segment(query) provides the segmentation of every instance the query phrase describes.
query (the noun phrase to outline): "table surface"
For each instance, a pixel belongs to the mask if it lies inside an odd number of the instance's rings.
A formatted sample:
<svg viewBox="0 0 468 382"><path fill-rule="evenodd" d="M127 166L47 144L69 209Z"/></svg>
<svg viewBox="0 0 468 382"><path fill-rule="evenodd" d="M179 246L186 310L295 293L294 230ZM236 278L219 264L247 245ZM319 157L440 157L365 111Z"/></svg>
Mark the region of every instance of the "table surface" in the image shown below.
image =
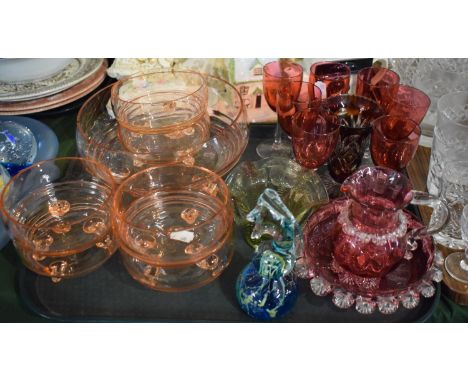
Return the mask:
<svg viewBox="0 0 468 382"><path fill-rule="evenodd" d="M10 242L0 253L0 322L44 322L46 320L30 312L22 302L19 295L17 287L17 272L22 266L13 246ZM76 153L75 137L76 119L77 111L75 110L57 116L41 117L34 117L45 123L54 130L59 138L60 145L59 152L59 156L68 156ZM443 291L441 299L439 304L429 321L432 322L468 322L468 306L460 306L453 302L447 294ZM413 175L422 172L418 167L422 161L427 160L428 153L427 149L420 147L415 158L408 169L409 174L412 179L416 189L424 189L425 185L420 181L413 180Z"/></svg>

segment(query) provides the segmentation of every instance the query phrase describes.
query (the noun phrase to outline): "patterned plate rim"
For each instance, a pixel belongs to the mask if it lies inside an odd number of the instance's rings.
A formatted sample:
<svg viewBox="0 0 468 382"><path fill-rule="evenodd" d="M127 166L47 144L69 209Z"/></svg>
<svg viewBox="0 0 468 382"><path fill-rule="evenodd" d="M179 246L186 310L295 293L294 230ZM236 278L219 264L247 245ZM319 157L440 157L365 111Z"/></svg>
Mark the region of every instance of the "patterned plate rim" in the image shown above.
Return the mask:
<svg viewBox="0 0 468 382"><path fill-rule="evenodd" d="M34 85L34 81L18 84L20 83L15 84L0 82L0 101L5 102L11 101L30 100L54 94L67 89L75 85L96 72L101 66L104 59L102 58L97 59L91 58L75 58L73 62L62 71L47 79L35 82L36 89L31 90L27 88ZM76 62L78 61L78 68L63 79L63 72ZM6 91L2 92L2 88L15 87L16 85L27 89L25 89Z"/></svg>
<svg viewBox="0 0 468 382"><path fill-rule="evenodd" d="M28 101L8 102L0 102L0 115L11 115L27 113L33 113L37 110L56 106L57 105L70 102L70 100L75 100L87 94L99 86L105 79L108 66L103 62L102 66L93 74L86 78L86 79L70 88L58 93ZM34 102L34 105L20 106L26 102ZM49 101L51 97L53 101ZM75 90L79 87L78 91ZM84 88L83 85L87 85Z"/></svg>

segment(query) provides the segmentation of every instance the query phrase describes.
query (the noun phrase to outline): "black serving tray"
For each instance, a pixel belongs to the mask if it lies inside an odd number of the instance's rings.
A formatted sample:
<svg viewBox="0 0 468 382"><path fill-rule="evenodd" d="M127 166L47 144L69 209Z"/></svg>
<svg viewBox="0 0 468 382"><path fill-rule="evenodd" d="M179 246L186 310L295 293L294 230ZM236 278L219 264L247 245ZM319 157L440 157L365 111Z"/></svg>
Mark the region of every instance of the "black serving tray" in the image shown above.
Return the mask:
<svg viewBox="0 0 468 382"><path fill-rule="evenodd" d="M36 275L22 266L19 270L17 280L20 297L27 308L38 315L56 321L91 322L229 322L252 322L250 318L242 312L236 301L235 292L235 281L242 268L247 264L252 254L252 250L244 241L239 231L235 234L236 249L231 265L219 278L210 284L192 291L176 293L157 292L144 287L132 279L123 266L118 252L105 264L93 273L81 278L64 280L57 284L52 283L49 278ZM400 306L397 312L391 315L383 315L377 312L370 315L359 314L353 309L342 310L334 306L330 296L322 297L314 296L306 280L301 280L299 298L292 312L279 322L424 322L431 316L440 298L440 288L438 284L436 294L430 299L421 298L420 304L414 310L408 310ZM253 125L251 131L251 139L242 159L256 159L255 148L262 139L273 135L273 127L269 125Z"/></svg>

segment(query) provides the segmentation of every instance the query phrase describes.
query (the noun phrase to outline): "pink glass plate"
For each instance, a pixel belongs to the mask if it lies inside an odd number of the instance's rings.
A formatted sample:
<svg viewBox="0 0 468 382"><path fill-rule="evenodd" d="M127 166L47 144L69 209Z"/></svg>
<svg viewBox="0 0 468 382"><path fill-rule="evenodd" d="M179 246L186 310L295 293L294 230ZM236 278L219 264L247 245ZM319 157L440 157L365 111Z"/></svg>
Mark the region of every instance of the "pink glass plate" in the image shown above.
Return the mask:
<svg viewBox="0 0 468 382"><path fill-rule="evenodd" d="M333 261L332 247L337 231L337 218L346 201L345 197L334 200L311 215L304 228L304 252L298 270L299 276L310 278L311 288L315 295L322 296L332 294L333 303L340 308L349 308L354 305L357 311L364 314L370 314L377 308L382 314L390 314L395 312L400 304L408 309L418 306L420 295L427 298L432 296L436 292L432 281L440 282L442 278L442 272L439 268L443 263L443 259L440 253L435 251L431 238L427 237L418 241L418 246L411 258L404 259L382 278L368 278L360 277L346 271ZM421 223L409 212L405 210L408 221L408 229L423 227Z"/></svg>

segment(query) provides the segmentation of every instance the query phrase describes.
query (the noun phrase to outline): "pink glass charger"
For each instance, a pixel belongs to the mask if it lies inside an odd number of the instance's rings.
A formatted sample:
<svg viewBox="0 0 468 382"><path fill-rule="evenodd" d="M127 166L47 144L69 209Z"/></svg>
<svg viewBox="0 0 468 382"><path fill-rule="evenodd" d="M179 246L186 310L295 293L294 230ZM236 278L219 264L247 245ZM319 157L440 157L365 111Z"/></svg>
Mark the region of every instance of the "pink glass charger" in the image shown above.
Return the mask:
<svg viewBox="0 0 468 382"><path fill-rule="evenodd" d="M430 238L426 237L419 241L413 257L409 260L403 259L399 265L383 277L377 279L361 278L344 271L334 260L332 253L332 244L335 239L335 230L337 218L346 200L340 198L316 211L308 220L304 229L304 257L301 261L304 267L302 276L310 279L310 286L314 295L323 296L331 295L332 301L338 308L345 309L353 307L361 314L370 314L377 310L383 314L391 314L397 311L400 305L407 309L412 309L419 305L421 297L429 298L433 296L436 290L433 281L439 283L442 279L443 255L434 248ZM409 229L419 229L423 227L414 216L405 211L405 215L410 223Z"/></svg>

